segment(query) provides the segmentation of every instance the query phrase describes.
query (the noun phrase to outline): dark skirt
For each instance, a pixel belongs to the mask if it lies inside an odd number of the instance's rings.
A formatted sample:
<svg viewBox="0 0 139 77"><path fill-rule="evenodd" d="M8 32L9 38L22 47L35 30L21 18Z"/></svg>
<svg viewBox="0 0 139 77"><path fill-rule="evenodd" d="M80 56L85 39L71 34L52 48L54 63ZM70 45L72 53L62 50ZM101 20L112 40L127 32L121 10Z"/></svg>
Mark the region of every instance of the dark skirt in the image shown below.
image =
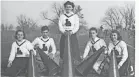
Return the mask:
<svg viewBox="0 0 139 77"><path fill-rule="evenodd" d="M129 59L128 61L129 58L127 58L127 59L121 67L120 66L119 72L120 76L127 76L128 72ZM117 58L117 64L119 64L119 62L120 62L122 58Z"/></svg>
<svg viewBox="0 0 139 77"><path fill-rule="evenodd" d="M71 54L75 61L79 61L80 57L79 47L78 42L76 35L77 34L72 34L70 38L70 43L71 41L70 45L71 43L71 50L72 48L71 52L72 50ZM65 47L65 40L67 36L63 34L61 35L60 44L60 58L63 59L64 55L64 50L66 50Z"/></svg>
<svg viewBox="0 0 139 77"><path fill-rule="evenodd" d="M28 67L28 63L29 59L28 57L16 57L12 64L12 66L6 69L6 75L13 77L16 77L19 73L25 69L29 68Z"/></svg>
<svg viewBox="0 0 139 77"><path fill-rule="evenodd" d="M62 60L63 58L63 62L64 62L62 66L62 72L63 70L62 75L63 77L68 76L69 72L69 70L67 70L71 67L68 67L69 62L68 57L68 44L67 40L68 42L67 37L68 36L62 35L60 41L60 56ZM76 35L77 34L74 34L70 36L70 47L71 51L70 49L71 53L71 57L72 65L72 70L74 76L75 74L75 68L79 61L80 57L79 51L78 42Z"/></svg>

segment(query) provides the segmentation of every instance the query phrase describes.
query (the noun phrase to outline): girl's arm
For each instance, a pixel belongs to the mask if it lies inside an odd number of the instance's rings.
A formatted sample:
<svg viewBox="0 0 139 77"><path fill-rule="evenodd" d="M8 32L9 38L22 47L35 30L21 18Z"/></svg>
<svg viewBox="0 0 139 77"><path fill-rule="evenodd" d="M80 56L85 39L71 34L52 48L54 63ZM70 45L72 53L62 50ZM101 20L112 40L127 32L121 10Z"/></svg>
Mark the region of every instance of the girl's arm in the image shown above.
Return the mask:
<svg viewBox="0 0 139 77"><path fill-rule="evenodd" d="M33 52L34 55L36 55L36 51L35 51L33 46L31 42L28 41L27 45L27 49L31 52Z"/></svg>
<svg viewBox="0 0 139 77"><path fill-rule="evenodd" d="M106 47L104 53L107 54L108 53L107 46L104 40L102 39L100 43L101 47L105 46Z"/></svg>
<svg viewBox="0 0 139 77"><path fill-rule="evenodd" d="M34 49L38 47L39 46L38 41L38 36L32 43Z"/></svg>
<svg viewBox="0 0 139 77"><path fill-rule="evenodd" d="M13 43L11 48L11 52L9 58L9 62L13 62L14 58L15 60L16 50L15 43Z"/></svg>
<svg viewBox="0 0 139 77"><path fill-rule="evenodd" d="M63 34L65 31L64 27L63 29L62 18L63 20L62 14L59 19L59 29Z"/></svg>
<svg viewBox="0 0 139 77"><path fill-rule="evenodd" d="M72 31L73 34L77 32L79 29L79 19L78 15L75 15L75 26L73 30Z"/></svg>
<svg viewBox="0 0 139 77"><path fill-rule="evenodd" d="M90 50L90 41L89 41L86 46L83 56L83 58L86 58Z"/></svg>
<svg viewBox="0 0 139 77"><path fill-rule="evenodd" d="M125 61L127 60L128 56L127 46L125 42L123 41L121 42L121 46L123 53L122 54L122 58L118 65L121 66L122 66Z"/></svg>
<svg viewBox="0 0 139 77"><path fill-rule="evenodd" d="M52 52L50 53L55 54L56 52L56 46L54 41L51 37L50 41L50 45L52 48Z"/></svg>
<svg viewBox="0 0 139 77"><path fill-rule="evenodd" d="M113 47L112 43L109 43L108 48L107 54L110 56L111 54L112 49L113 51Z"/></svg>

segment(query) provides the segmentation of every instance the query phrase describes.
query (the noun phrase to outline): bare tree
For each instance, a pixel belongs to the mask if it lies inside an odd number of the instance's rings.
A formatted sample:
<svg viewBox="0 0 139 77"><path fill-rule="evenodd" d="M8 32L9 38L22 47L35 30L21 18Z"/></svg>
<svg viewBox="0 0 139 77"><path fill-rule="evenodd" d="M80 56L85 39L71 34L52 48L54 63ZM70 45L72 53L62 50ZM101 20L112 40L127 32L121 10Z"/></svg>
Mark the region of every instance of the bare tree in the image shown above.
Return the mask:
<svg viewBox="0 0 139 77"><path fill-rule="evenodd" d="M102 21L104 24L109 26L113 29L118 28L116 27L120 27L121 28L123 23L121 22L123 22L123 18L120 14L119 10L115 8L111 8L109 9L108 9L105 15L106 15Z"/></svg>
<svg viewBox="0 0 139 77"><path fill-rule="evenodd" d="M57 19L58 18L60 17L60 15L64 13L64 7L61 5L55 2L55 3L52 4L52 10L55 14Z"/></svg>
<svg viewBox="0 0 139 77"><path fill-rule="evenodd" d="M1 23L1 31L4 31L5 29L5 27L3 23Z"/></svg>
<svg viewBox="0 0 139 77"><path fill-rule="evenodd" d="M135 26L135 8L133 6L129 6L127 5L126 7L120 10L120 12L124 19L124 21L123 21L125 25L125 29L129 29Z"/></svg>
<svg viewBox="0 0 139 77"><path fill-rule="evenodd" d="M35 29L37 26L37 22L32 19L25 16L26 15L21 14L20 16L17 16L17 21L18 25L22 28L21 29L29 31L29 29Z"/></svg>
<svg viewBox="0 0 139 77"><path fill-rule="evenodd" d="M14 27L11 23L8 28L8 30L13 30Z"/></svg>
<svg viewBox="0 0 139 77"><path fill-rule="evenodd" d="M27 20L27 17L26 16L21 14L20 16L17 16L17 22L19 26L23 28L24 31L25 26L28 26L29 27Z"/></svg>
<svg viewBox="0 0 139 77"><path fill-rule="evenodd" d="M48 18L48 12L47 11L43 11L42 13L41 11L41 16L44 20L48 20L58 25L58 21L57 23L54 19Z"/></svg>
<svg viewBox="0 0 139 77"><path fill-rule="evenodd" d="M53 13L55 13L54 19L48 17L48 11L45 11L41 12L41 16L44 20L48 20L51 21L57 25L58 25L58 20L60 16L60 15L64 13L64 8L59 4L55 2L55 3L52 4L52 9Z"/></svg>
<svg viewBox="0 0 139 77"><path fill-rule="evenodd" d="M124 27L124 24L126 29L129 28L127 29L132 28L133 28L135 23L135 18L134 7L132 6L125 6L127 7L115 8L110 8L106 11L105 16L102 21L104 24L109 26L113 29L122 28Z"/></svg>
<svg viewBox="0 0 139 77"><path fill-rule="evenodd" d="M2 23L1 26L1 31L5 31L9 30L9 28L8 24L6 24Z"/></svg>

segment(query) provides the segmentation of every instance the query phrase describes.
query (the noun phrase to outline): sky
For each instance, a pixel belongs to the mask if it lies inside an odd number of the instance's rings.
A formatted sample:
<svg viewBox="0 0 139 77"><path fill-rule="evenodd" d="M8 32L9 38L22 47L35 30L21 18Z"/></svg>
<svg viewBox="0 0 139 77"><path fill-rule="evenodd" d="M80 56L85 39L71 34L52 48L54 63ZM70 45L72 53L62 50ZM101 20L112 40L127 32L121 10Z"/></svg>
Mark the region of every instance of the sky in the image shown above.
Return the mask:
<svg viewBox="0 0 139 77"><path fill-rule="evenodd" d="M62 0L64 1L3 1L1 3L1 20L2 20L1 22L5 24L13 24L15 26L19 25L17 23L17 16L19 16L21 14L26 15L26 16L31 18L37 22L39 26L40 25L47 25L51 22L48 20L43 20L40 15L42 14L40 13L47 10L48 12L48 16L49 18L53 18L54 16L54 14L52 10L52 4L55 2L60 3L58 4L62 4L66 1ZM107 1L86 1L84 0L80 1L76 1L74 0L75 5L79 5L81 6L83 10L82 9L81 13L84 14L84 18L88 24L87 26L92 27L90 26L99 27L101 25L101 21L105 15L105 13L108 8L115 7L123 7L127 5L135 5L135 2L133 1L109 1L111 0Z"/></svg>

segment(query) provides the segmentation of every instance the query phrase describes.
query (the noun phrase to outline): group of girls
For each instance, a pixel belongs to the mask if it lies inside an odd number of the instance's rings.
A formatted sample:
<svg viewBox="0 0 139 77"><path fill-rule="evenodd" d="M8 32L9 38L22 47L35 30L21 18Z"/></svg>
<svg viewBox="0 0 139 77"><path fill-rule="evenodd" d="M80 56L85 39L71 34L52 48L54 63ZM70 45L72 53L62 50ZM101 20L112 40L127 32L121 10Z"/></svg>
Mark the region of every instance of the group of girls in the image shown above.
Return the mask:
<svg viewBox="0 0 139 77"><path fill-rule="evenodd" d="M90 38L85 48L83 55L81 57L78 45L78 42L76 34L78 32L79 28L79 19L78 15L74 13L74 8L75 6L73 2L68 1L64 3L65 13L60 16L59 21L59 29L61 33L60 46L60 56L61 60L63 60L65 43L66 35L67 31L70 31L71 36L70 38L72 53L72 58L73 56L74 60L79 61L79 59L84 59L88 57L91 54L98 50L103 46L104 46L108 49L105 49L104 54L108 55L109 56L111 55L111 51L114 50L116 54L116 60L118 64L117 68L118 67L120 75L126 74L126 70L128 62L128 52L126 43L123 41L121 37L119 32L117 30L113 30L110 35L111 42L110 40L108 47L106 44L104 40L98 37L97 36L97 29L93 27L89 29L89 36ZM26 37L24 31L20 30L17 30L15 33L15 37L16 41L12 43L11 52L9 58L7 67L9 68L6 70L7 74L13 77L15 77L19 74L22 69L27 68L30 54L31 51L35 57L36 53L37 55L37 51L33 49L37 47L40 47L38 48L43 49L44 52L52 58L56 57L55 56L56 51L57 52L55 43L53 38L52 38L48 36L49 30L50 29L46 26L43 26L41 29L42 36L36 38L32 43L26 39ZM100 59L99 57L98 59L92 67L93 71L94 71L99 74L100 74L101 70L99 68L102 61L101 57ZM49 52L49 49L51 45L52 51L53 52Z"/></svg>

